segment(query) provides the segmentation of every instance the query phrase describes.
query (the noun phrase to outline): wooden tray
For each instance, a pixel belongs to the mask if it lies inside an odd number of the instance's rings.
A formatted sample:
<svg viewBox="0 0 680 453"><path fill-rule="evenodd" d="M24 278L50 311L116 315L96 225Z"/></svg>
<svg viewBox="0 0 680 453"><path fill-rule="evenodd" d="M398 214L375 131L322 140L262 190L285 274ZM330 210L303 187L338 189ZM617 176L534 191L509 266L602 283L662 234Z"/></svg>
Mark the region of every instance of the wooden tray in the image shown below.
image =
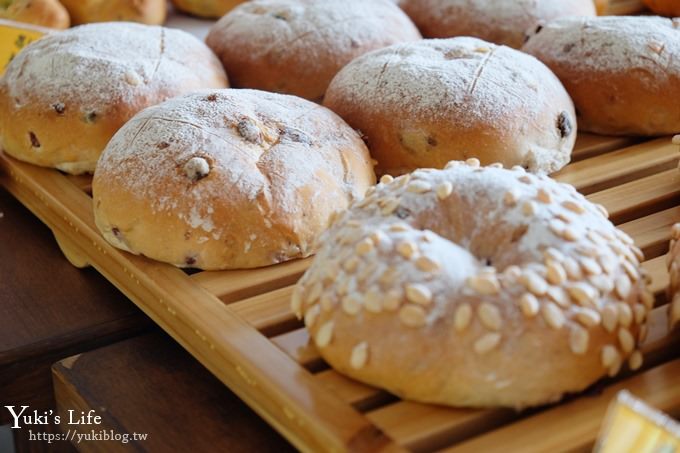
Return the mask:
<svg viewBox="0 0 680 453"><path fill-rule="evenodd" d="M299 322L291 315L288 302L292 285L308 265L307 259L257 270L188 273L173 267L118 251L106 243L95 228L89 192L89 177L68 177L57 171L28 165L0 154L0 182L50 227L69 260L77 266L93 265L238 395L302 451L369 451L406 449L421 452L448 449L455 451L580 450L592 447L606 408L616 391L625 388L663 410L680 415L680 334L667 335L665 289L668 280L664 260L672 224L680 219L680 173L677 168L680 151L668 137L647 141L625 138L610 138L581 134L572 164L554 176L561 181L572 183L592 200L607 206L613 221L633 236L648 258L644 265L653 277L658 306L651 314L650 333L643 349L647 363L637 374L626 373L598 385L594 391L555 406L522 413L506 410L462 410L410 403L341 376L323 363Z"/></svg>

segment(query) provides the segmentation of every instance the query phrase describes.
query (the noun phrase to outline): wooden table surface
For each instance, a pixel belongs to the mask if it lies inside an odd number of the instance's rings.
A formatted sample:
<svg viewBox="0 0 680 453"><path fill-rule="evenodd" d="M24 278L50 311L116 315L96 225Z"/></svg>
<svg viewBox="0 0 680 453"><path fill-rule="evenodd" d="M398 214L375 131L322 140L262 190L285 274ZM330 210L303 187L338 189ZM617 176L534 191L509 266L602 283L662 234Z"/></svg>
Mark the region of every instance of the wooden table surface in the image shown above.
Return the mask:
<svg viewBox="0 0 680 453"><path fill-rule="evenodd" d="M77 448L82 452L136 452L140 451L157 452L231 452L286 453L295 450L217 379L206 371L203 366L165 334L161 332L138 337L64 360L54 366L54 379L57 402L63 420L68 420L67 410L74 410L79 413L92 411L102 417L101 423L74 428L85 432L102 430L132 437L135 433L148 435L147 440L124 443L113 441L84 441ZM62 425L61 432L68 432L69 426Z"/></svg>
<svg viewBox="0 0 680 453"><path fill-rule="evenodd" d="M52 405L50 366L58 359L140 333L152 327L150 320L93 269L79 270L71 266L62 255L53 238L51 231L0 187L0 250L2 250L0 262L0 399L3 406L9 404L29 405L38 409ZM0 411L0 423L7 423L9 416L6 411Z"/></svg>
<svg viewBox="0 0 680 453"><path fill-rule="evenodd" d="M62 255L49 229L0 187L0 312L0 409L0 424L8 424L11 419L4 405L27 405L39 411L55 407L50 366L59 360L157 330L150 320L117 290L93 269L79 270L70 265ZM274 450L281 451L290 448L280 437L239 400L167 337L158 334L136 342L127 342L101 351L109 360L98 361L98 351L88 353L82 363L88 365L81 381L87 384L87 390L93 390L89 377L108 372L113 378L98 396L104 404L118 390L126 389L117 395L115 403L124 407L131 423L137 419L153 420L168 416L169 407L151 391L159 381L166 385L162 390L172 397L173 409L191 408L190 415L198 420L214 420L202 424L205 438L231 442L232 451ZM68 445L50 446L44 443L26 440L26 430L14 430L17 451L73 451ZM159 423L154 425L144 425L156 439L175 439L182 435L189 442L193 433L182 431L182 425L173 426L171 432L163 431L167 425ZM183 388L184 392L172 392L175 385ZM170 372L173 364L181 369Z"/></svg>

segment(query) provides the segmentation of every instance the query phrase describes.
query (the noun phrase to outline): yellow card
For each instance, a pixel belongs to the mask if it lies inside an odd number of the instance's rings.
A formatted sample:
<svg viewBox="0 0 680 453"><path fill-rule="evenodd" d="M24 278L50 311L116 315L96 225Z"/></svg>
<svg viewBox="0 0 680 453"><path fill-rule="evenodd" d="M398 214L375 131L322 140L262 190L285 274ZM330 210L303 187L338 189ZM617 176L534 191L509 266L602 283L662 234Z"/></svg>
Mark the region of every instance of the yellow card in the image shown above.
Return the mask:
<svg viewBox="0 0 680 453"><path fill-rule="evenodd" d="M0 20L0 76L4 73L7 66L12 59L25 47L32 42L38 39L50 30L48 29L6 20Z"/></svg>

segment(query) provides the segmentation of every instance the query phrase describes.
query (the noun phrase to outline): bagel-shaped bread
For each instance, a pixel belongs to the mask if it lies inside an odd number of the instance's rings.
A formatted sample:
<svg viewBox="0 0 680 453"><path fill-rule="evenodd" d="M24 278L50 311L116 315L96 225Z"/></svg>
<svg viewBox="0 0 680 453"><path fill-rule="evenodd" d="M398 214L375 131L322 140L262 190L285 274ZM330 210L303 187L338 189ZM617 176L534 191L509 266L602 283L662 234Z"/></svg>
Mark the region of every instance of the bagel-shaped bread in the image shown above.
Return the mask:
<svg viewBox="0 0 680 453"><path fill-rule="evenodd" d="M58 0L5 0L0 2L0 19L5 19L57 29L67 29L70 25L70 20L68 12Z"/></svg>
<svg viewBox="0 0 680 453"><path fill-rule="evenodd" d="M669 252L667 256L667 265L670 277L670 282L667 295L670 302L669 309L669 323L671 329L680 324L680 223L673 225Z"/></svg>
<svg viewBox="0 0 680 453"><path fill-rule="evenodd" d="M74 24L81 24L98 22L119 21L126 21L137 22L152 25L160 25L164 23L167 15L167 0L60 0L68 11Z"/></svg>
<svg viewBox="0 0 680 453"><path fill-rule="evenodd" d="M174 7L181 11L195 16L207 18L219 18L240 4L245 2L247 0L171 0Z"/></svg>
<svg viewBox="0 0 680 453"><path fill-rule="evenodd" d="M373 50L401 42L421 40L421 35L408 17L391 0L254 0L241 5L222 18L212 29L206 40L207 44L221 59L234 87L245 87L296 95L311 100L321 100L331 80L339 70L356 57Z"/></svg>
<svg viewBox="0 0 680 453"><path fill-rule="evenodd" d="M643 3L653 12L657 14L665 16L674 17L680 16L680 2L677 0L643 0Z"/></svg>
<svg viewBox="0 0 680 453"><path fill-rule="evenodd" d="M15 158L38 165L57 168L65 172L75 174L92 172L101 152L115 132L138 111L174 96L204 88L224 88L229 84L220 62L202 42L184 31L131 23L113 22L79 26L60 33L52 34L30 44L12 60L0 82L0 136L4 151Z"/></svg>
<svg viewBox="0 0 680 453"><path fill-rule="evenodd" d="M568 16L593 16L597 13L592 0L435 0L402 0L400 5L416 24L426 38L445 38L459 36L474 36L495 43L517 48L521 47L524 41L526 32L540 24L558 18Z"/></svg>
<svg viewBox="0 0 680 453"><path fill-rule="evenodd" d="M98 163L93 182L93 194L96 224L106 239L116 247L181 267L191 267L209 270L259 267L308 256L315 251L313 245L335 211L346 209L350 202L361 198L375 180L370 156L359 135L329 110L299 98L251 90L216 90L185 95L144 110L127 123L112 139Z"/></svg>
<svg viewBox="0 0 680 453"><path fill-rule="evenodd" d="M578 121L580 130L609 135L644 135L649 136L680 133L680 105L677 100L680 96L680 22L658 17L609 16L594 18L569 18L557 20L546 25L537 33L530 37L522 50L540 59L558 76L571 96L576 107Z"/></svg>
<svg viewBox="0 0 680 453"><path fill-rule="evenodd" d="M494 166L479 169L477 160L450 163L445 170L421 170L395 179L387 178L363 200L338 217L319 241L322 245L313 262L294 290L291 307L303 320L323 358L337 370L353 378L384 389L403 398L422 402L471 407L503 406L521 408L557 401L566 393L581 391L605 375L616 375L627 359L632 368L640 367L642 358L637 346L654 299L646 287L646 276L639 263L643 255L628 236L609 223L602 208L589 202L572 187L541 176L526 173L520 166L510 171Z"/></svg>
<svg viewBox="0 0 680 453"><path fill-rule="evenodd" d="M506 166L521 165L533 172L546 173L556 171L568 163L576 137L576 124L573 104L563 86L547 67L533 57L504 46L497 46L475 38L462 37L443 40L424 40L419 42L400 44L372 52L356 59L340 71L329 86L324 103L364 135L373 156L378 162L378 173L400 174L422 167L442 168L448 161L476 157L486 164L501 162Z"/></svg>

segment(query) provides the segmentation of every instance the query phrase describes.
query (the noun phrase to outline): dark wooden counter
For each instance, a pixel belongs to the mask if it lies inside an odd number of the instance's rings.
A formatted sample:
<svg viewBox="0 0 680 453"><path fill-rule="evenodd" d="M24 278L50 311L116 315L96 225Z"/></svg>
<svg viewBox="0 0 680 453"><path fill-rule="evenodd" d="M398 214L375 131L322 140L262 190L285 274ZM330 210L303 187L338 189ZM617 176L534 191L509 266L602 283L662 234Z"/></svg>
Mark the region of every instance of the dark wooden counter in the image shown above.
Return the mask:
<svg viewBox="0 0 680 453"><path fill-rule="evenodd" d="M4 190L0 189L0 306L0 406L23 404L39 409L53 406L50 367L56 360L137 334L151 328L152 324L139 310L93 269L79 270L70 265L61 253L49 230ZM9 416L6 411L0 411L0 423L7 423Z"/></svg>
<svg viewBox="0 0 680 453"><path fill-rule="evenodd" d="M60 362L54 366L54 379L57 402L63 420L67 420L67 410L74 410L77 414L90 411L102 417L101 424L71 427L62 425L62 433L75 428L81 432L102 431L131 436L135 433L148 435L147 439L127 443L98 441L81 443L78 447L81 452L164 452L168 451L199 452L284 452L295 451L260 418L248 408L224 385L205 370L201 364L163 333L156 333L125 341Z"/></svg>
<svg viewBox="0 0 680 453"><path fill-rule="evenodd" d="M116 289L93 269L76 270L62 255L49 229L0 186L0 322L0 424L8 424L11 418L4 405L26 405L39 410L55 408L54 395L50 367L59 360L156 330L151 321ZM88 385L91 398L99 398L116 411L117 424L139 430L147 429L156 446L160 444L190 446L224 445L228 442L231 451L280 451L290 448L278 435L171 340L162 333L102 350L103 358L99 359L99 350L86 354L78 367L64 374ZM28 440L26 430L14 430L17 451L73 452L68 443L52 444ZM181 421L183 415L200 422L202 439L193 435L191 423L171 424L168 419L175 410ZM111 377L96 388L91 378L106 374ZM135 428L138 421L145 421L141 427ZM105 402L115 394L116 401ZM118 363L108 360L119 356ZM72 374L81 369L83 374Z"/></svg>

